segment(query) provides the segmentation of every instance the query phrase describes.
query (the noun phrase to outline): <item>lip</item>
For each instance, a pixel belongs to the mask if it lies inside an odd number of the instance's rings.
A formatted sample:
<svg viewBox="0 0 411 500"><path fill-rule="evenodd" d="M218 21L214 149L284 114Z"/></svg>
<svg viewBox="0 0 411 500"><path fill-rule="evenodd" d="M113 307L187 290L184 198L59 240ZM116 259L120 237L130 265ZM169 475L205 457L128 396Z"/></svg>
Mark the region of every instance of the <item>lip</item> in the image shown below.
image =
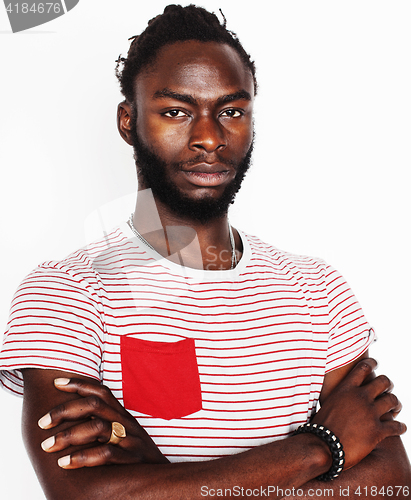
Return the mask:
<svg viewBox="0 0 411 500"><path fill-rule="evenodd" d="M220 163L210 163L202 162L204 163L200 163L196 164L190 168L183 170L186 172L195 172L211 174L216 173L224 172L229 170L230 169L226 166Z"/></svg>
<svg viewBox="0 0 411 500"><path fill-rule="evenodd" d="M210 164L208 163L202 163L194 165L191 169L181 171L183 174L192 184L203 187L214 187L225 183L230 175L230 170L227 166L217 163Z"/></svg>

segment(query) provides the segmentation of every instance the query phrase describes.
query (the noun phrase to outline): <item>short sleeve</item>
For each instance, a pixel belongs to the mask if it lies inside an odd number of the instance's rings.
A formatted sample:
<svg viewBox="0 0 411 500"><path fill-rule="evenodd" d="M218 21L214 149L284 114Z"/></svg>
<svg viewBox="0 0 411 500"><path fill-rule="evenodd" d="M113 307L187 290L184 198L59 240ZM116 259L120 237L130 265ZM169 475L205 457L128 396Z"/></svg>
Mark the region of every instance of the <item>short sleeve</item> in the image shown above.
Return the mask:
<svg viewBox="0 0 411 500"><path fill-rule="evenodd" d="M372 342L376 339L374 331L370 326L365 318L362 310L354 294L345 280L334 268L327 266L326 271L326 283L329 307L329 339L327 352L326 373L346 365L358 358L366 351Z"/></svg>
<svg viewBox="0 0 411 500"><path fill-rule="evenodd" d="M13 299L9 319L0 354L0 384L8 391L18 395L23 395L23 380L21 368L53 369L67 371L99 379L102 355L103 323L97 294L84 277L54 267L39 267L22 282Z"/></svg>

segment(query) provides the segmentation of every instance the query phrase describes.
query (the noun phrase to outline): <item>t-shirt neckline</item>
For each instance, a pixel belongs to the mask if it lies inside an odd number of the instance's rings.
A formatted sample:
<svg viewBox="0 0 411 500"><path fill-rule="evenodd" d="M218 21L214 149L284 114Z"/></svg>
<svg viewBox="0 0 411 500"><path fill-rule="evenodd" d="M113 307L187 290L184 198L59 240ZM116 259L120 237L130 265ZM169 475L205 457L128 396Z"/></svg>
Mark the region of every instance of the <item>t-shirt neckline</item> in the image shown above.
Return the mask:
<svg viewBox="0 0 411 500"><path fill-rule="evenodd" d="M123 233L132 240L159 264L172 271L180 275L208 281L231 279L238 277L244 270L250 261L251 255L251 250L249 242L246 236L241 230L237 229L239 235L241 239L243 247L243 252L240 260L234 269L218 270L212 270L200 269L183 266L171 261L160 254L155 250L151 248L134 234L127 222L123 222L120 227Z"/></svg>

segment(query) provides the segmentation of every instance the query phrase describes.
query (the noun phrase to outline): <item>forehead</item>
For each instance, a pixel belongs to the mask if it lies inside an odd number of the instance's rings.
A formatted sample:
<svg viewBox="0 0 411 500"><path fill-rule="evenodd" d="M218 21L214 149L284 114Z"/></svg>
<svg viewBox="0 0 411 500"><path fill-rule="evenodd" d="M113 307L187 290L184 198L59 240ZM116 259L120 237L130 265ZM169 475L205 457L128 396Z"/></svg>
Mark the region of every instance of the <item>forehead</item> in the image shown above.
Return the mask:
<svg viewBox="0 0 411 500"><path fill-rule="evenodd" d="M194 95L200 98L211 98L244 89L252 96L254 95L254 87L252 74L241 59L235 49L225 44L213 42L185 41L164 46L159 52L153 64L149 67L143 70L137 78L137 97L147 97L166 88L183 93Z"/></svg>

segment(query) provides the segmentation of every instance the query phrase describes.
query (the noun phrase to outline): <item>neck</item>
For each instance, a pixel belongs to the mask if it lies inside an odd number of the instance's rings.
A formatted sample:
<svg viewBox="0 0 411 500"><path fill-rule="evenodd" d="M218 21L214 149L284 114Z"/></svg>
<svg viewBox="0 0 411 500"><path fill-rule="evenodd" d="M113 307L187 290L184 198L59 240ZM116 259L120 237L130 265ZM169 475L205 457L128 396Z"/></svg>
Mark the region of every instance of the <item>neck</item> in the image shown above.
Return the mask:
<svg viewBox="0 0 411 500"><path fill-rule="evenodd" d="M193 220L188 217L179 216L172 212L152 195L151 190L140 190L138 196L135 211L133 217L133 226L153 248L160 254L175 263L189 267L211 270L230 269L232 265L233 248L231 244L228 218L227 214L204 223ZM241 240L237 232L233 229L236 260L240 258L242 249Z"/></svg>

